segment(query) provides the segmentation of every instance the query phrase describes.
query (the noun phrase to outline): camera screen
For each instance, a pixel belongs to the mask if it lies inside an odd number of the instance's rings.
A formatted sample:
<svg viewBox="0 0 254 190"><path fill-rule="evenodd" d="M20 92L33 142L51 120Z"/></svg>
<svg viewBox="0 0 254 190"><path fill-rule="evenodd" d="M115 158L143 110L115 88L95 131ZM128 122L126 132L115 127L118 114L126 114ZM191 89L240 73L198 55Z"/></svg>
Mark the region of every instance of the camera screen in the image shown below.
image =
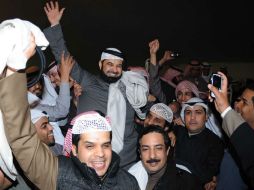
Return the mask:
<svg viewBox="0 0 254 190"><path fill-rule="evenodd" d="M212 80L213 86L214 86L219 89L221 88L221 77L216 75L213 75Z"/></svg>

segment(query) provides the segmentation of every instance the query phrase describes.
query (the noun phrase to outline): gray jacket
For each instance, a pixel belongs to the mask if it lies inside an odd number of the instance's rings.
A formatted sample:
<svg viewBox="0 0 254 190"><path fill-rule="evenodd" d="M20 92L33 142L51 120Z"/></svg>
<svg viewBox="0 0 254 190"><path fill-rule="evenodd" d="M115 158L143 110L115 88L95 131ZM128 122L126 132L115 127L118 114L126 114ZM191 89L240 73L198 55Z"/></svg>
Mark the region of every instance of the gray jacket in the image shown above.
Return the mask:
<svg viewBox="0 0 254 190"><path fill-rule="evenodd" d="M96 76L83 69L82 69L80 65L76 63L73 68L71 72L71 77L79 83L82 87L84 89L78 101L77 114L87 111L96 110L100 111L106 115L107 111L107 107L109 88L109 84L105 82L98 76ZM123 150L119 153L121 160L120 166L128 169L136 160L137 155L136 152L137 145L136 147L137 138L138 134L134 127L134 118L135 112L134 110L126 98L126 121L124 137L124 143ZM54 55L56 60L59 61L61 56L61 52L68 52L63 35L62 30L59 24L58 25L44 29L44 33L50 44L51 49Z"/></svg>

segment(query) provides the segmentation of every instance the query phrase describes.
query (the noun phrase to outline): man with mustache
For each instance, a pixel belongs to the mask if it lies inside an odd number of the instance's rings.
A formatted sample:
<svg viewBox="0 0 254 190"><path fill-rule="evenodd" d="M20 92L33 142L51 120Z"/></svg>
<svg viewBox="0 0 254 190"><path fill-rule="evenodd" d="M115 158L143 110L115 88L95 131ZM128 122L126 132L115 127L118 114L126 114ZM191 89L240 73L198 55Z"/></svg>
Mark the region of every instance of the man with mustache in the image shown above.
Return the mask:
<svg viewBox="0 0 254 190"><path fill-rule="evenodd" d="M139 173L133 173L137 180L141 189L142 190L153 190L151 189L160 190L189 190L193 189L198 190L197 182L194 180L187 180L189 176L182 176L178 171L176 167L175 163L172 158L168 155L170 150L170 141L168 136L166 132L160 126L156 126L152 125L154 126L149 126L144 128L141 133L139 137L139 149L140 157L142 162L137 163L143 168L144 167L147 173L143 174Z"/></svg>
<svg viewBox="0 0 254 190"><path fill-rule="evenodd" d="M144 77L129 71L123 73L124 61L124 57L122 52L115 48L107 48L101 53L101 57L98 64L100 71L100 75L96 76L83 69L76 61L71 72L71 77L81 85L82 89L85 89L78 99L77 108L77 114L87 111L94 110L99 110L104 114L111 117L112 132L113 134L112 144L113 150L119 154L121 158L121 166L127 169L136 161L136 142L138 134L134 127L134 116L136 112L141 119L145 119L145 114L139 109L146 105L148 93L148 86ZM58 2L53 3L52 0L50 3L46 3L44 9L51 25L52 26L47 28L43 31L50 43L51 50L54 55L56 60L59 60L62 52L68 52L63 35L60 23L61 18L63 14L64 8L60 9Z"/></svg>

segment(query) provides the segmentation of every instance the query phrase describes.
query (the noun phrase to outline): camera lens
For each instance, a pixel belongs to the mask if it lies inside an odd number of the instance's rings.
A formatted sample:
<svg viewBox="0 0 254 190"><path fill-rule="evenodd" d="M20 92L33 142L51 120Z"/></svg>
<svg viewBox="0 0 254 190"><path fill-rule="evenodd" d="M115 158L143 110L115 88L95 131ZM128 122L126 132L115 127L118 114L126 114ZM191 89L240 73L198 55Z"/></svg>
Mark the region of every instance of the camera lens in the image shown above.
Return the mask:
<svg viewBox="0 0 254 190"><path fill-rule="evenodd" d="M173 52L172 54L171 52L171 57L178 57L179 55L179 53Z"/></svg>

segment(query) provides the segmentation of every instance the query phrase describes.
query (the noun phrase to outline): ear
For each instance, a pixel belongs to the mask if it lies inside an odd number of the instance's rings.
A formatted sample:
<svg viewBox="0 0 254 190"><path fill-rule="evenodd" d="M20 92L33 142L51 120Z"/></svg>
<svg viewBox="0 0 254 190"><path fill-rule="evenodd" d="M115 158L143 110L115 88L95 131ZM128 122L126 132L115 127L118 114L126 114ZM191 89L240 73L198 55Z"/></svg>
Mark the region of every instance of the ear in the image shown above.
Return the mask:
<svg viewBox="0 0 254 190"><path fill-rule="evenodd" d="M101 71L102 68L102 61L99 61L99 67Z"/></svg>
<svg viewBox="0 0 254 190"><path fill-rule="evenodd" d="M78 153L76 145L73 144L72 147L72 154L75 156L77 156L77 151Z"/></svg>
<svg viewBox="0 0 254 190"><path fill-rule="evenodd" d="M209 116L210 115L206 114L206 123L208 120Z"/></svg>

